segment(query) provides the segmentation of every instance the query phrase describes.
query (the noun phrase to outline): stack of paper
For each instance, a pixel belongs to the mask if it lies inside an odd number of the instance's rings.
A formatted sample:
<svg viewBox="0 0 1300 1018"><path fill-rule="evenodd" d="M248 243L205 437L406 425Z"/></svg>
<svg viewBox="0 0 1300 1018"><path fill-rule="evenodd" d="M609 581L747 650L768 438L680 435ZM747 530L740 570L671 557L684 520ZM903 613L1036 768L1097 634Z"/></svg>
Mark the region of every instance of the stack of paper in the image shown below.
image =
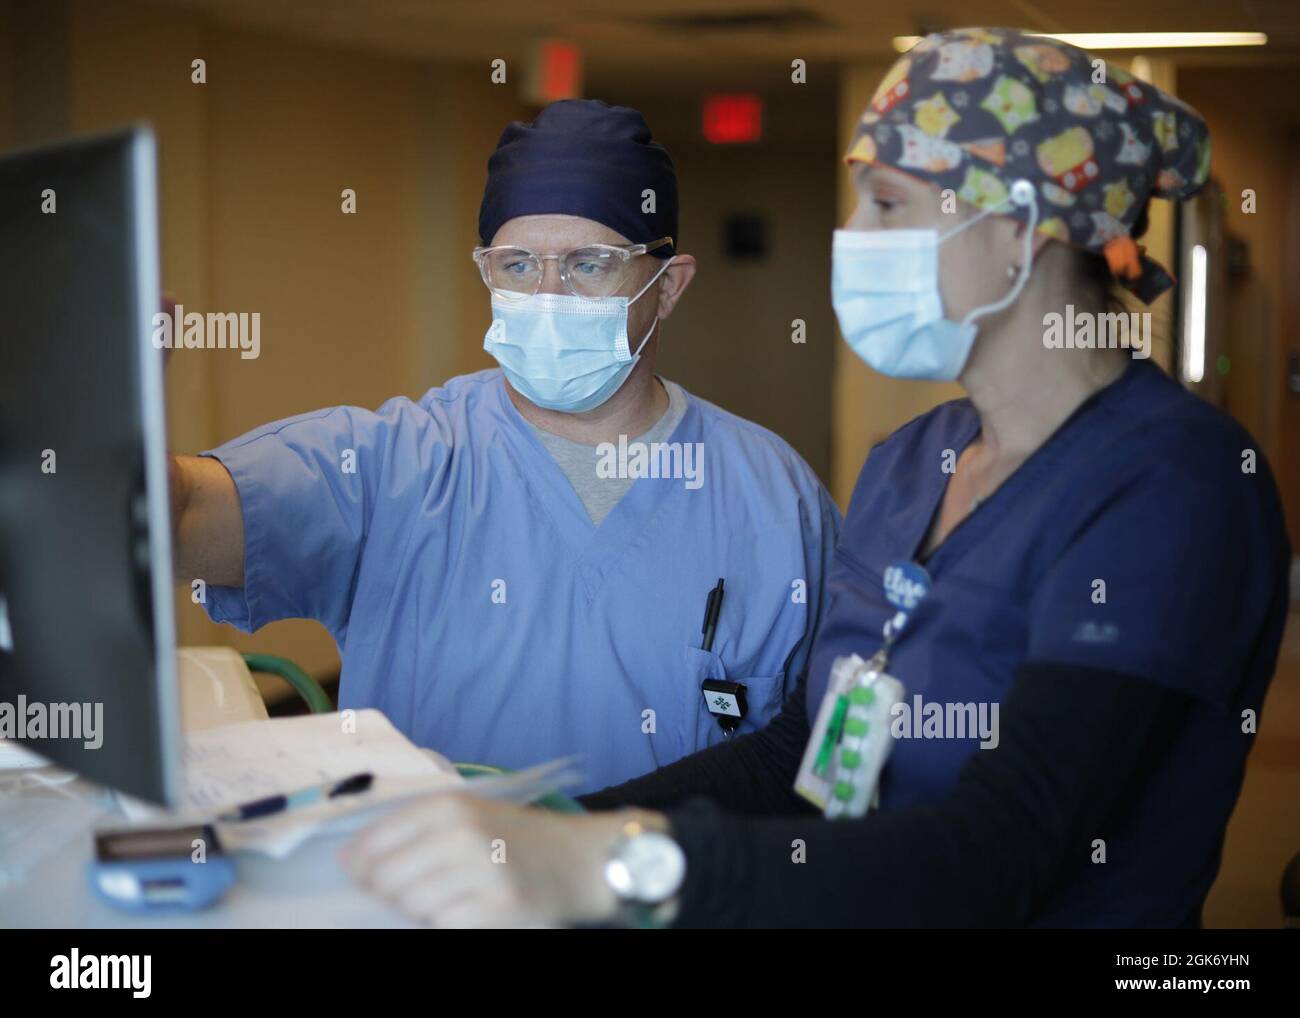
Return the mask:
<svg viewBox="0 0 1300 1018"><path fill-rule="evenodd" d="M337 818L415 794L461 787L463 780L445 759L411 744L379 710L368 710L253 721L192 732L185 739L185 793L181 809L168 813L124 797L123 807L132 820L160 823L206 822L235 806L279 794L285 794L364 773L374 775L368 791L249 821L219 823L216 828L227 849L246 849L281 858L328 825L335 831Z"/></svg>

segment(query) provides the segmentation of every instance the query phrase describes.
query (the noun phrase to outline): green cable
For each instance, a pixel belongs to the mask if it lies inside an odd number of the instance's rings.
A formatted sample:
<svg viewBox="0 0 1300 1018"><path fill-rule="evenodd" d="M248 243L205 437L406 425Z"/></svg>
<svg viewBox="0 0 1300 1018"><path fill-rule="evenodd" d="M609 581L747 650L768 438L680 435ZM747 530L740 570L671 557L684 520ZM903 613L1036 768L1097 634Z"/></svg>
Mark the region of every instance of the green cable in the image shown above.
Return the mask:
<svg viewBox="0 0 1300 1018"><path fill-rule="evenodd" d="M243 659L250 671L271 674L283 679L291 686L306 703L312 713L316 714L333 712L335 708L328 695L316 680L287 658L264 654L242 654Z"/></svg>

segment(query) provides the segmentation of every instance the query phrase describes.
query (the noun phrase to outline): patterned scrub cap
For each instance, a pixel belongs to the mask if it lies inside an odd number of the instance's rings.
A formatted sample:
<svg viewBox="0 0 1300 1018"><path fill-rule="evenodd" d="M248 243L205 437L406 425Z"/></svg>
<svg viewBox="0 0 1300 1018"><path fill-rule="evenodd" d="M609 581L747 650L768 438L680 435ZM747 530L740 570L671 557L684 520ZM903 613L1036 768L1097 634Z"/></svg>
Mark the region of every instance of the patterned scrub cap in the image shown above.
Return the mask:
<svg viewBox="0 0 1300 1018"><path fill-rule="evenodd" d="M1120 281L1147 303L1174 284L1170 275L1132 240L1131 231L1150 195L1182 201L1198 192L1209 177L1210 143L1205 121L1183 102L1105 62L1069 44L1006 28L966 28L928 35L895 63L860 119L845 161L884 164L954 193L968 203L1027 220L1027 207L1003 207L1012 183L1022 177L1034 185L1038 198L1040 232L1104 256Z"/></svg>

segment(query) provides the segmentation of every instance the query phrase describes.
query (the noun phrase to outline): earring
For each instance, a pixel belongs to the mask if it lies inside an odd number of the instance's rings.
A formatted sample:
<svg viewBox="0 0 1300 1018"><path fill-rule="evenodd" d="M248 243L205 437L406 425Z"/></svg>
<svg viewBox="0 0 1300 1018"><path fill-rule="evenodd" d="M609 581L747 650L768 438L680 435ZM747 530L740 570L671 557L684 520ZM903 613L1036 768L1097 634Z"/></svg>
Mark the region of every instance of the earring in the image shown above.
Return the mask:
<svg viewBox="0 0 1300 1018"><path fill-rule="evenodd" d="M1013 265L1008 267L1007 272L1007 277L1010 279L1015 279L1019 272L1019 268Z"/></svg>

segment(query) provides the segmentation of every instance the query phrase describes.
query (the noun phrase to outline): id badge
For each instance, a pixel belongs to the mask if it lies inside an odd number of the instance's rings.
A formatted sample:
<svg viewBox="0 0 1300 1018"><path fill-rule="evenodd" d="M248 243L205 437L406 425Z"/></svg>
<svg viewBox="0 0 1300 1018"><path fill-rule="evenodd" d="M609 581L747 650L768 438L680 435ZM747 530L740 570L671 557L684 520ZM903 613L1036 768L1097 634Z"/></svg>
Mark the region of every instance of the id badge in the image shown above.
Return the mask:
<svg viewBox="0 0 1300 1018"><path fill-rule="evenodd" d="M856 654L834 660L827 691L824 696L795 782L795 791L818 807L827 818L862 817L875 802L877 783L893 743L889 730L892 707L904 699L903 685L883 671L883 654L867 662Z"/></svg>

